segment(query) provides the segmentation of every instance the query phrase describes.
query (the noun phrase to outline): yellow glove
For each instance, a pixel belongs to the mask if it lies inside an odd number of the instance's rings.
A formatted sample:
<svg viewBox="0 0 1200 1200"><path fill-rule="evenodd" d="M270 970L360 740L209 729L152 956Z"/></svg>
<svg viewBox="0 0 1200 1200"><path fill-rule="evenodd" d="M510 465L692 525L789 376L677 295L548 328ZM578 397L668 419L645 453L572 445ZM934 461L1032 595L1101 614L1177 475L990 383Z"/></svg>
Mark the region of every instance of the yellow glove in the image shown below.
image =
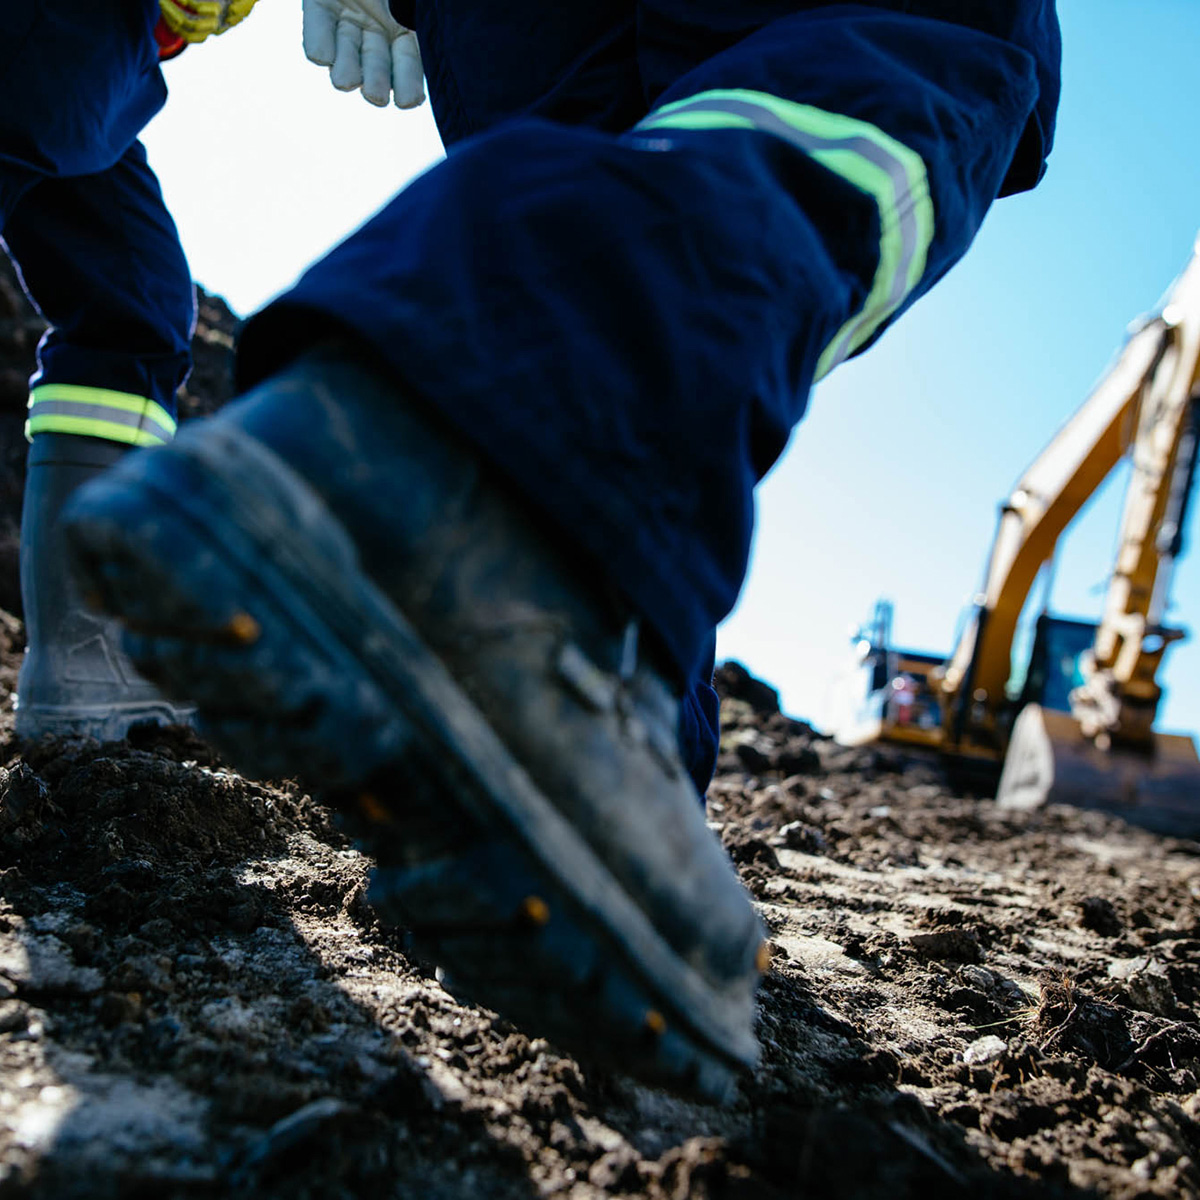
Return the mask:
<svg viewBox="0 0 1200 1200"><path fill-rule="evenodd" d="M171 30L190 43L201 43L210 35L221 34L244 19L256 4L258 0L160 0L160 8L164 21Z"/></svg>

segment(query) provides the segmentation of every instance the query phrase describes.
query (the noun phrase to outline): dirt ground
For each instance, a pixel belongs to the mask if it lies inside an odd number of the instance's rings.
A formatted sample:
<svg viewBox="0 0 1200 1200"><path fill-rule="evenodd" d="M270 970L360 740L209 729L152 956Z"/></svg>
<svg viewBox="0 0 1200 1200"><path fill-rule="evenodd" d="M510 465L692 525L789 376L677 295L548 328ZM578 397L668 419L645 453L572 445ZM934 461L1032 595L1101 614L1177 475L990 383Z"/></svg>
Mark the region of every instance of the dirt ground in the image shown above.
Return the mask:
<svg viewBox="0 0 1200 1200"><path fill-rule="evenodd" d="M1018 818L953 792L935 766L888 751L846 751L778 712L773 692L732 664L720 671L726 733L708 813L769 923L774 961L761 993L762 1065L723 1109L684 1101L590 1069L447 993L432 972L406 958L403 932L379 925L363 898L368 862L337 832L330 815L289 784L245 781L185 731L144 732L127 744L49 744L19 752L11 737L11 695L23 635L18 619L0 618L0 1197L419 1197L423 1200L643 1197L653 1200L760 1200L809 1195L838 1200L896 1197L1200 1197L1200 844L1156 837L1100 815L1061 807ZM209 349L226 362L229 313L213 306ZM0 287L0 386L6 328Z"/></svg>

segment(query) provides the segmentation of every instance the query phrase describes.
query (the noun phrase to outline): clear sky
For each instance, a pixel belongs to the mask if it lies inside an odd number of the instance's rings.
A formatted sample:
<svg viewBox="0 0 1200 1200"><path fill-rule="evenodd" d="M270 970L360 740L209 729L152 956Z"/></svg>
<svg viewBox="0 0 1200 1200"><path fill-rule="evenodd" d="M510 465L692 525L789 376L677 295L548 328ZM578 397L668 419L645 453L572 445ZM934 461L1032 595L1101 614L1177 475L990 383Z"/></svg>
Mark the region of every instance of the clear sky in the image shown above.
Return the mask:
<svg viewBox="0 0 1200 1200"><path fill-rule="evenodd" d="M1057 145L1046 180L1035 193L999 202L965 261L863 358L844 366L819 388L785 458L760 489L760 521L752 570L739 606L720 632L720 654L738 657L780 688L787 711L821 722L828 715L832 684L849 657L849 633L882 594L895 601L898 640L915 648L949 652L963 608L980 584L1000 499L1083 398L1119 347L1128 323L1153 305L1186 261L1200 225L1200 159L1192 126L1200 4L1186 0L1059 0L1065 43L1065 79ZM165 67L173 98L145 136L198 280L245 314L260 304L442 153L427 105L414 113L373 109L356 95L338 94L300 52L299 0L263 0L244 26L190 51ZM1118 481L1076 522L1060 557L1053 607L1065 615L1097 617L1112 561L1121 500ZM1164 725L1200 732L1200 642L1169 651ZM1173 620L1200 628L1200 553L1191 552L1175 575ZM1195 509L1189 522L1192 541L1200 531Z"/></svg>

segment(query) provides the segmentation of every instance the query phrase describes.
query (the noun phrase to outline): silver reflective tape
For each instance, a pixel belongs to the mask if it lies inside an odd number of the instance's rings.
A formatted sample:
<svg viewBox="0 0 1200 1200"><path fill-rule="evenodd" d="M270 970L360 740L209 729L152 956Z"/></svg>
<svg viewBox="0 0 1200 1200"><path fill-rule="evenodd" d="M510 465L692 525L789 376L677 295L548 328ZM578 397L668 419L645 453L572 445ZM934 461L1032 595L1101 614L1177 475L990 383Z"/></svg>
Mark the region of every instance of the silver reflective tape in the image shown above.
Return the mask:
<svg viewBox="0 0 1200 1200"><path fill-rule="evenodd" d="M910 192L910 181L905 165L884 147L868 137L828 138L798 128L764 106L746 101L701 97L692 102L681 102L669 110L669 116L692 111L723 112L750 120L758 130L772 134L790 142L807 153L819 151L850 151L883 170L892 184L894 208L902 241L902 259L889 287L887 302L889 309L898 306L908 291L907 280L920 246L920 238ZM647 118L647 124L653 124L654 113Z"/></svg>
<svg viewBox="0 0 1200 1200"><path fill-rule="evenodd" d="M170 433L157 421L146 412L132 412L98 403L47 399L35 399L29 409L31 420L51 416L57 416L104 422L142 431L164 441L170 439Z"/></svg>

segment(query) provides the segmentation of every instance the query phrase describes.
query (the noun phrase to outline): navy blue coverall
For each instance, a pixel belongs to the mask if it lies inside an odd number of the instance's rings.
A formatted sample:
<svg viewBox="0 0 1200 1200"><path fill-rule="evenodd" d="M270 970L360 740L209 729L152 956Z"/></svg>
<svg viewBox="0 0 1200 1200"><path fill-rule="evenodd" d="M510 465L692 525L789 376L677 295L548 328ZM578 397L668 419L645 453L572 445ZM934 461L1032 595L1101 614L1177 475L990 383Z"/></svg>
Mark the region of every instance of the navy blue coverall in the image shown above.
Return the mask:
<svg viewBox="0 0 1200 1200"><path fill-rule="evenodd" d="M175 429L175 393L187 373L195 299L179 237L137 136L166 100L153 31L159 12L158 0L40 0L0 5L0 234L18 265L27 291L51 327L39 347L39 369L31 391L29 431L80 434L134 445L167 442Z"/></svg>
<svg viewBox="0 0 1200 1200"><path fill-rule="evenodd" d="M1035 185L1049 151L1058 96L1059 34L1052 0L876 0L864 4L801 0L596 0L582 5L533 0L392 0L397 18L419 31L436 118L450 153L249 324L240 351L241 384L250 386L332 331L347 331L368 343L406 385L476 445L641 611L679 679L695 684L683 717L684 752L703 791L715 751L715 706L704 684L716 624L732 608L748 565L755 485L780 454L816 380L870 342L963 255L995 197Z"/></svg>

